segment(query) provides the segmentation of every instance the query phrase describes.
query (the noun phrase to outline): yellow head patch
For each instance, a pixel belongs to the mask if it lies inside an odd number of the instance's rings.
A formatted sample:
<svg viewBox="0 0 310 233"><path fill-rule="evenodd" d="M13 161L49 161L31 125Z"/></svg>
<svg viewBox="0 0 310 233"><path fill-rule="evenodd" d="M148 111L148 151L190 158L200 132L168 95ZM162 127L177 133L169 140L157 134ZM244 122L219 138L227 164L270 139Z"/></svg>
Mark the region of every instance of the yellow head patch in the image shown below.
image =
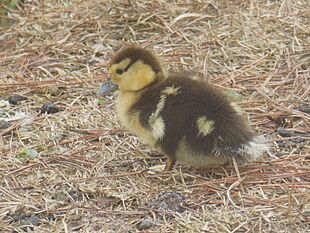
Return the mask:
<svg viewBox="0 0 310 233"><path fill-rule="evenodd" d="M117 85L120 80L122 75L121 72L125 72L124 71L130 63L132 61L128 58L127 58L116 64L112 64L109 69L109 74L113 82Z"/></svg>
<svg viewBox="0 0 310 233"><path fill-rule="evenodd" d="M137 91L142 89L147 86L151 83L156 79L156 74L153 70L150 65L146 64L142 61L138 60L131 65L130 66L131 60L127 58L116 64L112 64L109 69L109 73L111 77L113 82L118 85L121 91Z"/></svg>

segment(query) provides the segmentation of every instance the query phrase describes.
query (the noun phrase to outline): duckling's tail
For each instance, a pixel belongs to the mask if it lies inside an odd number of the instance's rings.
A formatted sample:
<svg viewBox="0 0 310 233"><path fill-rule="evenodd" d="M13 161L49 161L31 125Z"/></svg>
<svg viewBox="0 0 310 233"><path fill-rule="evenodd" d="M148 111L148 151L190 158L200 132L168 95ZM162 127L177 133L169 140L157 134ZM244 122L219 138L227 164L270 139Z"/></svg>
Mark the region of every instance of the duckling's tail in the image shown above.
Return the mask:
<svg viewBox="0 0 310 233"><path fill-rule="evenodd" d="M255 136L253 139L243 146L241 153L240 153L243 158L248 162L255 161L265 152L269 149L270 146L267 139L263 136Z"/></svg>

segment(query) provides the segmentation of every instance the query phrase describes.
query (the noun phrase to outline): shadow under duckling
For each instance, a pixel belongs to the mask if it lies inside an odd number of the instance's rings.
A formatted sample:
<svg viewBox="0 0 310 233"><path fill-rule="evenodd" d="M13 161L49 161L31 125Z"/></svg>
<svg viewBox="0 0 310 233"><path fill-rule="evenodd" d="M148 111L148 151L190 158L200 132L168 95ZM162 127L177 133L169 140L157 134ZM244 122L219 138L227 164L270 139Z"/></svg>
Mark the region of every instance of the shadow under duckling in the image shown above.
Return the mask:
<svg viewBox="0 0 310 233"><path fill-rule="evenodd" d="M255 160L263 154L268 148L264 137L255 135L236 103L230 100L221 89L209 83L192 79L181 73L175 74L165 74L161 64L155 55L143 48L133 46L120 50L113 58L109 66L109 74L111 79L98 90L97 97L118 89L117 108L118 117L122 125L134 134L143 139L146 143L164 153L167 157L165 171L171 170L176 161L198 168L208 168L217 167L231 163L235 159L238 163L250 162Z"/></svg>

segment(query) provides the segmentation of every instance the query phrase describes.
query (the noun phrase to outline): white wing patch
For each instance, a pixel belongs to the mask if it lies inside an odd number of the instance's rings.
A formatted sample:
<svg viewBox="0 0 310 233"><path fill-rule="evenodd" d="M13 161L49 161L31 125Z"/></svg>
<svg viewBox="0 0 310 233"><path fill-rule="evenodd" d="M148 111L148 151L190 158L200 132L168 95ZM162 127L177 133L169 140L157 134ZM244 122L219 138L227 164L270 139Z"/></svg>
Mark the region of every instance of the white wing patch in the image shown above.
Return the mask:
<svg viewBox="0 0 310 233"><path fill-rule="evenodd" d="M196 122L196 126L198 130L198 136L201 135L206 136L211 133L214 129L214 121L208 120L206 116L202 116L204 117L199 117Z"/></svg>
<svg viewBox="0 0 310 233"><path fill-rule="evenodd" d="M156 109L150 116L148 122L151 128L152 133L154 137L156 140L161 139L164 137L165 133L165 124L163 119L160 115L166 103L166 99L168 95L177 95L180 88L181 87L175 87L174 85L172 86L166 87L165 89L161 91L160 99L156 107Z"/></svg>
<svg viewBox="0 0 310 233"><path fill-rule="evenodd" d="M173 85L174 86L169 86L165 88L165 89L161 91L162 94L171 95L177 95L180 88L181 87L176 87Z"/></svg>
<svg viewBox="0 0 310 233"><path fill-rule="evenodd" d="M148 121L150 126L151 126L151 130L153 135L156 140L161 139L164 137L165 133L165 124L162 117L161 118L160 114L164 107L166 102L166 95L161 95L158 104L157 104L155 112L151 114Z"/></svg>
<svg viewBox="0 0 310 233"><path fill-rule="evenodd" d="M152 133L154 137L156 140L161 139L164 137L165 133L165 125L162 117L159 117L153 122L152 127Z"/></svg>

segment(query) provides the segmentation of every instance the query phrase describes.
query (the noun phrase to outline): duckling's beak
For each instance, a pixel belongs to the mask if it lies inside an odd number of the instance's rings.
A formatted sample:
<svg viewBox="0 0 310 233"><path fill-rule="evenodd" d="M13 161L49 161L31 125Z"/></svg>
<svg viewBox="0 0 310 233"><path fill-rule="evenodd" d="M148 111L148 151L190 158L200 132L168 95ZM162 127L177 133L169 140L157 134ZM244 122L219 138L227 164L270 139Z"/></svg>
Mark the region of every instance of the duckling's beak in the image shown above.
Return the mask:
<svg viewBox="0 0 310 233"><path fill-rule="evenodd" d="M98 97L109 94L110 93L118 89L118 86L112 82L110 78L104 83L103 83L101 87L97 90L96 95Z"/></svg>

